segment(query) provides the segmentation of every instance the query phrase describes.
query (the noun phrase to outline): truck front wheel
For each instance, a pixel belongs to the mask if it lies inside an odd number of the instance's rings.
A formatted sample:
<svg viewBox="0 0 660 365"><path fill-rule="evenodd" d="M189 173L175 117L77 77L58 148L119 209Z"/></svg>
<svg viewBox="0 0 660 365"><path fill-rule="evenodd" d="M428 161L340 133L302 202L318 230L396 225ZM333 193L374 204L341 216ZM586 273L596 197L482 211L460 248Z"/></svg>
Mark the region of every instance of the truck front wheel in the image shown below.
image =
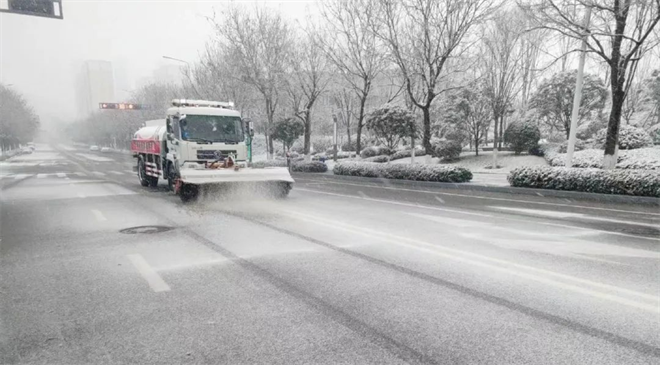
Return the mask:
<svg viewBox="0 0 660 365"><path fill-rule="evenodd" d="M179 194L181 201L185 203L187 202L194 201L197 197L199 192L199 188L197 185L189 184L183 184L180 188Z"/></svg>

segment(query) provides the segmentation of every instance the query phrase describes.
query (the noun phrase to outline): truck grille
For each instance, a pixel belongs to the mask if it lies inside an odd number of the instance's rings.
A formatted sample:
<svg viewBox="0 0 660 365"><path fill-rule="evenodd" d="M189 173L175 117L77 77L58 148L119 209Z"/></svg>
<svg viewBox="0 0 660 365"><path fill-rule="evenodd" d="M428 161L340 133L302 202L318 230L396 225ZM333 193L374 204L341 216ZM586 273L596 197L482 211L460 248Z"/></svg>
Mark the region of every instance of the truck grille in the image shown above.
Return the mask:
<svg viewBox="0 0 660 365"><path fill-rule="evenodd" d="M236 155L236 150L198 150L197 153L197 159L200 160L217 160L219 155L221 152L223 157L227 157L230 153Z"/></svg>

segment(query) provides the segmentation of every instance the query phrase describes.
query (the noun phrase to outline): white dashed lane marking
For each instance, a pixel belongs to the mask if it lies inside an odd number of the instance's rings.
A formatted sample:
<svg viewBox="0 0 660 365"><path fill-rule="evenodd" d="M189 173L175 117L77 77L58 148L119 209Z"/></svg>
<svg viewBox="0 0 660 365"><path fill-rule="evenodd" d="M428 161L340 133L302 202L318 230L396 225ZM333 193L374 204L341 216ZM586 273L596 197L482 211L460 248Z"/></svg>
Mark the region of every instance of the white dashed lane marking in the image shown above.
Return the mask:
<svg viewBox="0 0 660 365"><path fill-rule="evenodd" d="M137 270L146 281L154 292L170 291L170 287L162 278L146 261L140 254L129 254L128 258Z"/></svg>
<svg viewBox="0 0 660 365"><path fill-rule="evenodd" d="M67 177L66 176L66 174L64 173L57 173L56 175L61 178Z"/></svg>

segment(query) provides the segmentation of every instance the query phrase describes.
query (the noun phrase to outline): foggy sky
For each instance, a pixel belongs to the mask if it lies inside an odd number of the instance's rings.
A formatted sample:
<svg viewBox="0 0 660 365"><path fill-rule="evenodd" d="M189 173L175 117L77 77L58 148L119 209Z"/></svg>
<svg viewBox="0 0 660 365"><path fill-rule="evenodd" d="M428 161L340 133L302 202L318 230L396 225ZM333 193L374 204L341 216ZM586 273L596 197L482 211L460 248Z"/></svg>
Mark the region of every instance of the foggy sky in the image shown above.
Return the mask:
<svg viewBox="0 0 660 365"><path fill-rule="evenodd" d="M84 60L95 59L111 61L115 68L123 68L133 84L146 77L151 77L154 69L164 64L177 64L176 62L163 59L163 55L179 58L189 62L196 61L212 31L204 16L211 16L214 9L219 12L228 5L227 1L155 1L151 0L119 1L75 1L63 0L63 20L13 14L0 13L0 83L7 84L23 94L34 107L46 126L54 122L69 122L79 115L74 85ZM269 6L277 7L289 18L296 20L303 19L307 9L314 7L313 0L305 1L269 2Z"/></svg>

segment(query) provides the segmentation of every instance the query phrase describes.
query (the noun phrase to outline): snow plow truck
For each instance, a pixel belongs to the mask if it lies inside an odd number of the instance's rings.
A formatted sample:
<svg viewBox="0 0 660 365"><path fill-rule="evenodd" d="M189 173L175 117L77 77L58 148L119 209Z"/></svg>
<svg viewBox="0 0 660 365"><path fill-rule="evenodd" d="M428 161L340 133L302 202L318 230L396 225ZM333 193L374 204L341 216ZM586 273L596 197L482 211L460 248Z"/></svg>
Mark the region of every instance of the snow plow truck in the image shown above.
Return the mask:
<svg viewBox="0 0 660 365"><path fill-rule="evenodd" d="M136 159L137 175L142 186L156 187L160 178L166 179L169 188L185 202L196 199L203 189L215 187L240 187L244 185L268 190L278 197L286 197L291 189L294 181L286 167L276 167L254 168L249 166L253 133L252 123L243 119L231 102L221 102L198 100L174 99L165 119L147 121L135 134L131 142L131 150Z"/></svg>

